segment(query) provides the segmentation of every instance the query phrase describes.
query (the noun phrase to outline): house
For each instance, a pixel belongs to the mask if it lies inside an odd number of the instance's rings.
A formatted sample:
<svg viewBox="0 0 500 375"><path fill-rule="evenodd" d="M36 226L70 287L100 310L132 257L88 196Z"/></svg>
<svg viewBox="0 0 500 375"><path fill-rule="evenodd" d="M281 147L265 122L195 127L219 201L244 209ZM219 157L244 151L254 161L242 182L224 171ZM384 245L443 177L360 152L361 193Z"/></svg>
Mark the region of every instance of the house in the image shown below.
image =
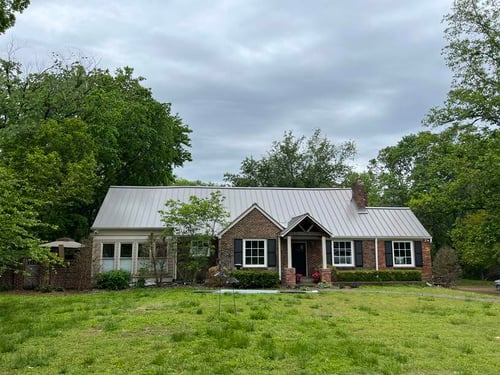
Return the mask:
<svg viewBox="0 0 500 375"><path fill-rule="evenodd" d="M136 276L147 257L144 249L150 233L160 234L163 228L159 211L165 209L164 203L170 199L187 202L190 196L207 197L211 192L218 191L225 197L224 204L230 215L228 226L217 230L217 255L222 265L229 268L277 270L283 283L294 284L296 274L309 276L318 269L324 281L331 281L331 265L340 270L369 269L375 270L396 269L421 269L424 280L431 277L430 235L409 208L393 207L367 207L367 195L362 184L359 180L351 188L257 188L223 187L126 187L113 186L109 189L93 225L94 273L114 269L126 269ZM176 250L172 247L166 250L166 271L168 279L177 279ZM193 251L206 256L202 244L193 244Z"/></svg>

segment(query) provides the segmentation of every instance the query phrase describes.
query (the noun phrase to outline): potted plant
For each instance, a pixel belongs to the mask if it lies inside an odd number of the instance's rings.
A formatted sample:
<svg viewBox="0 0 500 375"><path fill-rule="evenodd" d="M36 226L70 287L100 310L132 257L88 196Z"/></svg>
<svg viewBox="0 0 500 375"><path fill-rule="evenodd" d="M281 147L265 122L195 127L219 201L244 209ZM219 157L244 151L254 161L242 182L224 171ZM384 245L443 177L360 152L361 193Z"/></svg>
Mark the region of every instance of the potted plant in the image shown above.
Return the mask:
<svg viewBox="0 0 500 375"><path fill-rule="evenodd" d="M313 272L311 276L316 284L320 282L321 280L321 273L318 271L314 271L316 272Z"/></svg>
<svg viewBox="0 0 500 375"><path fill-rule="evenodd" d="M303 275L299 273L296 273L295 278L296 276L296 284L300 284L301 280L301 279Z"/></svg>

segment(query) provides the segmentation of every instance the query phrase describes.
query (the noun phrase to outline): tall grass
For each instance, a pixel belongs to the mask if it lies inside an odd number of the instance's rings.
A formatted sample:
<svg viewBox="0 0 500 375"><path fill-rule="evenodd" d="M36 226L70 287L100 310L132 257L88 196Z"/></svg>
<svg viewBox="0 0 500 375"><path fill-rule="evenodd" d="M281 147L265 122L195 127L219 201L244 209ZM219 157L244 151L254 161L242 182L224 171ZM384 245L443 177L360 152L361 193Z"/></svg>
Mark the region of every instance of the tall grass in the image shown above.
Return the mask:
<svg viewBox="0 0 500 375"><path fill-rule="evenodd" d="M331 291L314 294L221 295L221 313L217 294L196 294L189 290L137 290L121 292L105 292L75 295L30 295L0 294L0 374L253 374L271 373L284 374L494 374L498 369L500 337L500 298L491 297L491 301L475 301L473 295L456 292L433 294L422 288L362 288L346 292ZM466 300L455 298L465 296Z"/></svg>

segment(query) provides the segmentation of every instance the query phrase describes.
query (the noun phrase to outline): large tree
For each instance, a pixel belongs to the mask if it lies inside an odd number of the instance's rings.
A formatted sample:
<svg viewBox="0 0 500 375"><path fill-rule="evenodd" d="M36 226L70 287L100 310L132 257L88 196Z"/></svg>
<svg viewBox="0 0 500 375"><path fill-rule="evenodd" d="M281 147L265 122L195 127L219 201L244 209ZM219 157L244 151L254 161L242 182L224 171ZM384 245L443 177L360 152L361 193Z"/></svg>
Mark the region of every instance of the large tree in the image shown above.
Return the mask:
<svg viewBox="0 0 500 375"><path fill-rule="evenodd" d="M24 257L29 257L30 253L37 251L39 243L35 233L42 224L38 219L36 210L37 202L32 201L26 197L23 191L24 188L17 178L14 172L0 165L0 270L0 277L6 268L16 269L20 264L20 260Z"/></svg>
<svg viewBox="0 0 500 375"><path fill-rule="evenodd" d="M352 171L352 167L347 162L354 157L356 150L354 143L350 141L337 145L321 135L321 131L317 128L308 140L305 136L295 137L291 131L285 133L282 141L275 141L267 155L258 160L248 157L243 160L238 174L225 173L224 180L234 186L300 187L310 188L339 186Z"/></svg>
<svg viewBox="0 0 500 375"><path fill-rule="evenodd" d="M452 12L444 17L447 46L442 50L447 64L453 72L451 87L444 104L431 109L424 120L424 124L435 126L447 125L440 133L422 132L416 135L405 136L398 144L381 150L376 160L372 161L369 168L374 180L372 185L381 204L409 205L433 235L435 249L449 244L454 247L466 274L484 275L500 265L500 195L499 191L500 181L500 136L498 127L500 123L500 2L496 0L456 0Z"/></svg>
<svg viewBox="0 0 500 375"><path fill-rule="evenodd" d="M432 235L435 249L449 245L455 247L465 271L485 274L487 270L500 265L498 255L494 249L498 247L499 235L494 236L494 228L498 227L500 207L500 175L498 171L500 164L500 139L498 129L481 129L472 125L455 125L437 133L425 131L418 134L405 136L397 145L388 147L380 151L378 157L370 162L369 172L373 179L371 185L371 196L375 197L375 204L382 205L410 206ZM473 261L470 254L477 254L486 252ZM485 240L481 246L477 245L481 238ZM477 231L472 230L475 224ZM477 243L472 250L471 245Z"/></svg>
<svg viewBox="0 0 500 375"><path fill-rule="evenodd" d="M17 12L21 13L27 8L30 2L29 0L0 0L0 34L4 33L6 29L10 28L14 25L16 18L15 13Z"/></svg>
<svg viewBox="0 0 500 375"><path fill-rule="evenodd" d="M447 64L453 72L453 79L451 87L444 105L440 107L433 108L423 122L430 125L440 125L452 123L466 123L476 122L483 125L500 126L500 0L455 0L451 13L444 17L444 21L447 25L444 33L448 45L442 50Z"/></svg>
<svg viewBox="0 0 500 375"><path fill-rule="evenodd" d="M158 102L153 98L151 90L142 86L143 77L134 77L132 68L118 69L114 74L79 61L66 62L57 58L52 66L38 73L23 74L21 63L0 59L0 163L12 169L27 186L33 197L45 202L38 216L48 223L56 225L58 229L38 234L44 237L65 236L82 237L86 234L97 209L110 185L167 185L174 180L173 169L192 158L186 148L190 146L189 135L190 131L179 116L171 114L171 104Z"/></svg>

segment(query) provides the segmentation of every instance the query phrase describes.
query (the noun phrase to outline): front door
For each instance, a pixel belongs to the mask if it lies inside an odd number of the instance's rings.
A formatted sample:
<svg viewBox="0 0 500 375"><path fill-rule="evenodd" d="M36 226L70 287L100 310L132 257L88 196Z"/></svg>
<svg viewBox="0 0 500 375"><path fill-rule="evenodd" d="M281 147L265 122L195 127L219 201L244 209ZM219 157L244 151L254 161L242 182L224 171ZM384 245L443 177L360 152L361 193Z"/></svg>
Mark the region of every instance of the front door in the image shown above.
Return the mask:
<svg viewBox="0 0 500 375"><path fill-rule="evenodd" d="M293 242L292 245L292 267L295 267L296 273L305 276L307 275L306 264L306 242Z"/></svg>

